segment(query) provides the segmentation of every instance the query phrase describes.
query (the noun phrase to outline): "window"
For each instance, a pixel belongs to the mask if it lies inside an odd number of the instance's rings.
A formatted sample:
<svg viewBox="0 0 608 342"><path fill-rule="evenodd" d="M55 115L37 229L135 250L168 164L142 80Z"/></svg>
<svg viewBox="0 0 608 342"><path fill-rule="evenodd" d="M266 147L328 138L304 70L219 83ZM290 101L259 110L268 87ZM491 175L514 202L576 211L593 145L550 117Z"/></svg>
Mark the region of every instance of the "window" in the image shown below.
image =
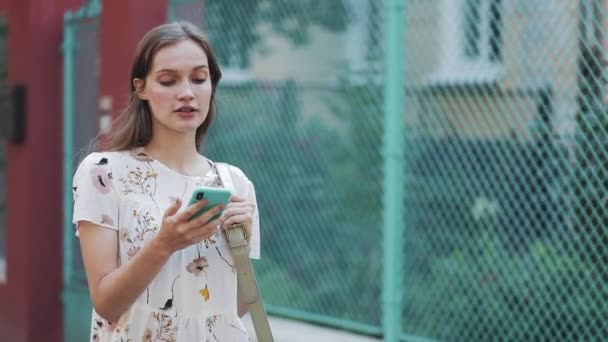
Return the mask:
<svg viewBox="0 0 608 342"><path fill-rule="evenodd" d="M502 57L501 30L501 19L500 6L501 0L466 0L466 5L464 19L465 23L464 28L464 49L466 58L473 61L481 60L493 63L497 63L501 61Z"/></svg>
<svg viewBox="0 0 608 342"><path fill-rule="evenodd" d="M369 76L369 73L380 75L384 52L383 19L383 0L348 0L350 21L347 33L347 40L346 57L349 63L349 67L355 76L355 81L361 77Z"/></svg>
<svg viewBox="0 0 608 342"><path fill-rule="evenodd" d="M501 76L503 56L502 23L503 19L502 0L442 0L440 9L441 17L440 40L441 46L438 51L440 55L440 63L438 72L434 74L432 78L437 81L476 82L483 82L494 81Z"/></svg>

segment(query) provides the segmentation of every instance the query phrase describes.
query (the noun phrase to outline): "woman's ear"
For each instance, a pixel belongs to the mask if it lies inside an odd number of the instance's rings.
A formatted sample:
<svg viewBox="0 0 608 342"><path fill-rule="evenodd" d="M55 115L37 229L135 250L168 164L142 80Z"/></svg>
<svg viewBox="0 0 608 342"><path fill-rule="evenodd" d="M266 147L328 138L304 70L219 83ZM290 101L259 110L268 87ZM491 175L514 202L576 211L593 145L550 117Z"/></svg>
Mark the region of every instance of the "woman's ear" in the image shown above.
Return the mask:
<svg viewBox="0 0 608 342"><path fill-rule="evenodd" d="M139 98L143 100L147 100L147 97L145 93L145 84L144 80L138 78L134 78L133 81L133 85L136 92Z"/></svg>

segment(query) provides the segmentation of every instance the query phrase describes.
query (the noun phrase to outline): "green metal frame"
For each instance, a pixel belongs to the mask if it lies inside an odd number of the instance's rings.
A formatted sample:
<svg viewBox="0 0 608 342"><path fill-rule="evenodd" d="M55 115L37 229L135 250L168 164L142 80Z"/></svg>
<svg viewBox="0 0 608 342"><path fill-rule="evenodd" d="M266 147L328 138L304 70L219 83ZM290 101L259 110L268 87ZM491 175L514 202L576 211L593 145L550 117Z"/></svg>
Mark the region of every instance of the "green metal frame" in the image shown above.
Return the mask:
<svg viewBox="0 0 608 342"><path fill-rule="evenodd" d="M63 81L63 218L63 267L64 277L63 282L62 301L64 305L64 340L69 341L73 340L72 336L88 336L89 330L88 325L79 324L82 322L88 322L88 315L82 315L82 309L91 305L87 294L77 293L72 282L73 277L74 251L71 243L74 238L74 229L71 221L73 208L72 197L72 187L74 147L74 128L75 114L74 110L75 90L75 57L78 46L76 39L76 33L80 22L87 20L94 20L99 18L102 9L100 0L92 0L75 12L67 11L64 16L64 27L62 47L64 68Z"/></svg>
<svg viewBox="0 0 608 342"><path fill-rule="evenodd" d="M71 275L71 267L65 267L73 264L73 252L70 246L70 242L74 238L71 220L72 212L72 190L71 183L74 170L72 164L74 152L74 121L75 117L74 108L74 98L75 82L74 77L75 53L78 47L75 38L78 25L80 21L98 18L101 12L101 5L100 0L94 0L89 2L76 12L69 11L64 14L64 33L62 46L64 67L63 84L64 85L63 94L63 191L64 210L63 214L64 236L64 287L70 286Z"/></svg>
<svg viewBox="0 0 608 342"><path fill-rule="evenodd" d="M384 130L384 199L383 203L384 209L383 227L384 241L383 287L382 300L382 328L385 341L392 342L398 341L402 331L402 281L401 277L403 268L404 217L401 211L404 201L404 137L405 93L404 56L404 0L385 0L385 15L386 19L385 30L386 51L385 55Z"/></svg>

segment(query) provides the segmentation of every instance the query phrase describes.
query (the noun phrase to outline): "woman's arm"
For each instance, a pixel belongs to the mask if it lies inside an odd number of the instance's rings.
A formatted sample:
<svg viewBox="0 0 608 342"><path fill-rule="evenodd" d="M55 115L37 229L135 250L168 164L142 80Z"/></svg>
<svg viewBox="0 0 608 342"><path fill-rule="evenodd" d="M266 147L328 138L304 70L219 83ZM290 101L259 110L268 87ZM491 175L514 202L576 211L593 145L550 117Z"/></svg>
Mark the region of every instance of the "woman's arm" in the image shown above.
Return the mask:
<svg viewBox="0 0 608 342"><path fill-rule="evenodd" d="M118 231L96 225L88 221L80 221L79 228L80 240L83 259L92 302L96 312L105 319L111 322L116 322L129 308L157 275L172 253L203 240L214 234L218 227L223 221L222 217L209 221L222 207L216 206L196 219L188 220L191 216L208 203L204 200L192 205L180 213L176 213L181 202L177 201L165 211L159 233L147 243L132 258L122 265L118 266Z"/></svg>
<svg viewBox="0 0 608 342"><path fill-rule="evenodd" d="M111 322L116 322L125 311L131 306L159 272L168 259L171 253L154 239L147 244L132 258L122 266L118 267L118 231L102 227L89 222L82 222L79 226L79 231L82 254L92 301L95 311L102 317Z"/></svg>

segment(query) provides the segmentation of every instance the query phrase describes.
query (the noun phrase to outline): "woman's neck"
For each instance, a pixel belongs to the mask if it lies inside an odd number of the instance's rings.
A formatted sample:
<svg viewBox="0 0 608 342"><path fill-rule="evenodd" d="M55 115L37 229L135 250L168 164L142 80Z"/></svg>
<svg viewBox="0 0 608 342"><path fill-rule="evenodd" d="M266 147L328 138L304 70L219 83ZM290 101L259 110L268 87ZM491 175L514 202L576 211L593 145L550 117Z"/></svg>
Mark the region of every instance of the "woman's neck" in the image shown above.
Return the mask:
<svg viewBox="0 0 608 342"><path fill-rule="evenodd" d="M144 147L147 153L150 157L159 161L174 170L184 174L199 173L201 167L205 166L204 159L198 152L195 142L195 137L191 135L167 136L158 134L154 136L148 145Z"/></svg>

